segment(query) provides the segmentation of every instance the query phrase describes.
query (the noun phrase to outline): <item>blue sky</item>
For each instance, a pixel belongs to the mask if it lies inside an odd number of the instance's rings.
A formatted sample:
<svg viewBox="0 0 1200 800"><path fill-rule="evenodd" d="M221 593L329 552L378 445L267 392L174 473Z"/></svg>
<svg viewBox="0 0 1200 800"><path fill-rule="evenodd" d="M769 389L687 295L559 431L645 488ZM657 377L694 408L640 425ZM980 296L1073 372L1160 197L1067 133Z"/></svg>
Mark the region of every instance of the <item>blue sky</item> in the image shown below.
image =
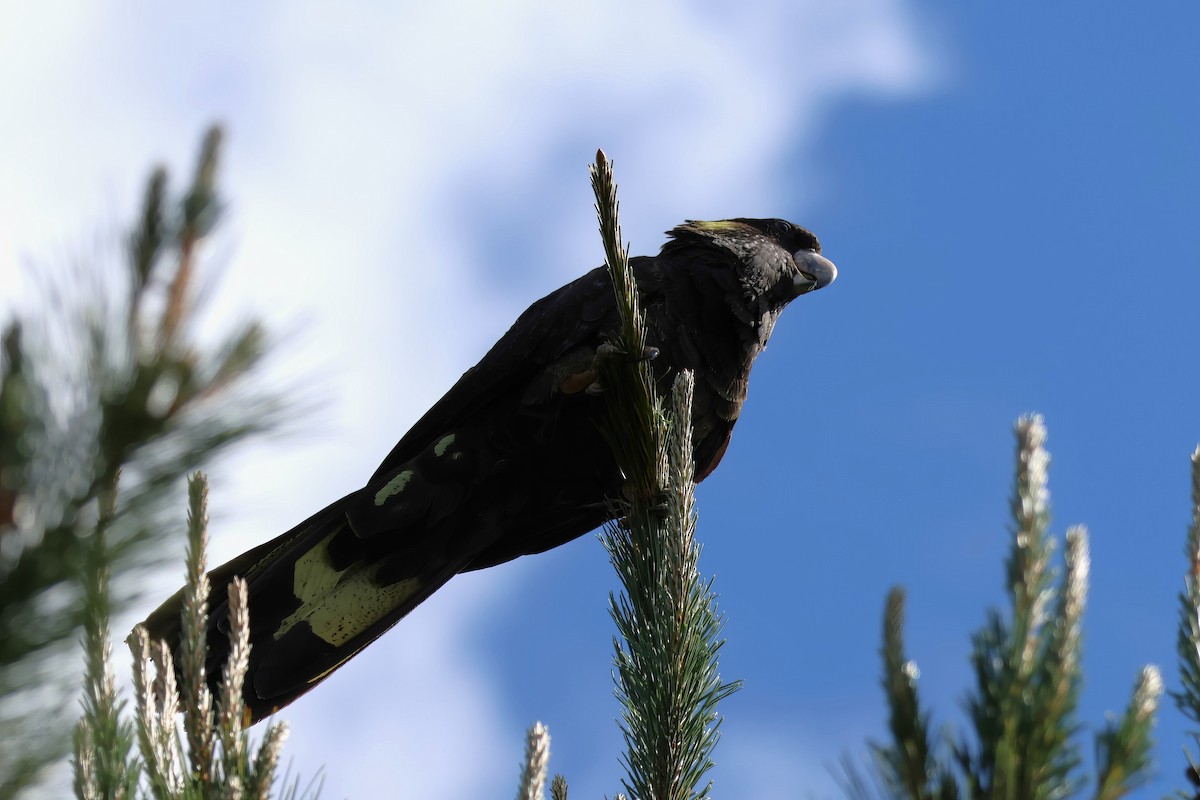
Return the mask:
<svg viewBox="0 0 1200 800"><path fill-rule="evenodd" d="M555 5L519 0L504 4L265 4L170 12L130 5L0 5L0 101L17 123L0 128L0 297L22 297L21 266L112 247L151 162L164 159L182 177L204 124L222 119L231 133L224 175L231 216L216 252L229 254L216 319L254 312L295 333L274 374L281 384L300 380L328 402L295 436L241 453L213 475L214 550L220 559L276 534L363 482L405 429L533 300L601 261L585 167L598 145L616 161L627 238L639 254L655 251L665 230L684 218L784 216L814 229L842 272L836 285L789 308L753 375L750 401L725 462L699 492L703 570L715 576L728 622L722 674L747 683L729 702L714 778L725 797L837 797L827 766L885 730L877 651L883 598L892 584L909 588L908 641L936 720L962 726L959 702L969 683L968 636L1001 598L1015 417L1039 410L1049 422L1055 532L1086 522L1093 554L1082 720L1092 730L1125 702L1139 668L1157 662L1174 688L1174 616L1189 509L1188 456L1200 437L1192 340L1200 277L1200 118L1195 6L1169 2L1151 13L1104 1L1080 7L874 1L745 3L735 13L714 3ZM305 774L325 764L327 796L480 796L513 791L524 728L541 719L552 733L552 762L582 798L619 789L606 594L616 585L599 543L590 536L548 554L458 579L287 714L294 731L287 751ZM1184 722L1165 703L1159 728L1157 795L1181 785Z"/></svg>

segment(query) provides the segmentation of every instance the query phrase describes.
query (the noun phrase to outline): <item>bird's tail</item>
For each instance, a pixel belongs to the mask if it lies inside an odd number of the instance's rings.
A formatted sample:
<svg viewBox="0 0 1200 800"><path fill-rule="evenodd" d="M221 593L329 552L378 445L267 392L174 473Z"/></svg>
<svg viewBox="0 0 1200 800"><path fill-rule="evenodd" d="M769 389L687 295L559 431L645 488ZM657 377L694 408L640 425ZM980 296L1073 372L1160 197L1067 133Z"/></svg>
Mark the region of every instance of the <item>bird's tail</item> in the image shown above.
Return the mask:
<svg viewBox="0 0 1200 800"><path fill-rule="evenodd" d="M371 554L369 544L352 531L346 512L359 499L356 492L334 503L282 535L235 558L209 573L210 586L206 668L209 684L216 693L230 650L227 586L235 576L243 577L249 587L250 665L242 693L252 721L263 719L309 690L386 631L463 567L426 558L419 574L379 576L380 561ZM143 622L152 640L165 640L177 656L179 652L183 590L178 591Z"/></svg>

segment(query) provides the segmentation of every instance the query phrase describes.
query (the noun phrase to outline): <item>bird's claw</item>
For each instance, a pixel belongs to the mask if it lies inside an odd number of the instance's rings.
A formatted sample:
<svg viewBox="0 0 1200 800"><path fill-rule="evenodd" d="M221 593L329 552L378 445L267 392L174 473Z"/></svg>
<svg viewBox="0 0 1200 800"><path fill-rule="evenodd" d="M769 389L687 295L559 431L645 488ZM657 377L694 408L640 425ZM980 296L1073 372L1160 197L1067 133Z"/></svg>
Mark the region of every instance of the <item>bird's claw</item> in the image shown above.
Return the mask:
<svg viewBox="0 0 1200 800"><path fill-rule="evenodd" d="M656 347L646 346L643 349L642 357L638 360L647 361L651 361L657 358L660 354L660 350Z"/></svg>
<svg viewBox="0 0 1200 800"><path fill-rule="evenodd" d="M667 518L670 513L671 492L663 488L647 496L643 494L643 498L647 503L645 508L650 515L661 520ZM639 493L631 482L626 482L622 488L622 494L627 502L632 503L636 500Z"/></svg>
<svg viewBox="0 0 1200 800"><path fill-rule="evenodd" d="M643 347L640 355L633 357L615 343L605 341L596 348L594 360L596 364L605 360L617 358L625 359L637 363L654 360L660 356L660 348L648 346ZM586 395L597 396L605 393L605 387L597 377L585 389Z"/></svg>
<svg viewBox="0 0 1200 800"><path fill-rule="evenodd" d="M652 346L644 346L639 356L632 356L612 342L604 342L597 347L596 352L596 359L603 359L617 357L627 357L636 362L651 361L659 357L660 353L660 349Z"/></svg>
<svg viewBox="0 0 1200 800"><path fill-rule="evenodd" d="M659 492L653 503L647 507L648 513L662 521L670 516L670 501L671 497L669 492L664 490Z"/></svg>

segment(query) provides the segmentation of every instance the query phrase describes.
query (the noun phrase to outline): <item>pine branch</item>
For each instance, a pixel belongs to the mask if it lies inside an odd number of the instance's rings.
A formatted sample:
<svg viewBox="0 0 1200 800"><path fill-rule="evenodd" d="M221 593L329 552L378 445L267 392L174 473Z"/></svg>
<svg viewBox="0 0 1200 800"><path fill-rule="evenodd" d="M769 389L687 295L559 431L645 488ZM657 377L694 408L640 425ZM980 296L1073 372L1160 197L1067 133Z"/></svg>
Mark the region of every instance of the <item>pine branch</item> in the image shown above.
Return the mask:
<svg viewBox="0 0 1200 800"><path fill-rule="evenodd" d="M87 693L75 737L75 795L84 800L130 800L136 796L140 782L155 800L268 798L272 794L280 751L287 730L280 724L269 726L256 752L249 744L241 693L248 665L250 624L245 581L236 578L229 586L231 653L224 667L219 704L196 700L196 681L203 678L205 630L194 609L185 609L182 675L186 695L184 732L176 719L181 706L171 652L164 641L152 644L140 625L129 639L134 658L135 714L132 723L122 717L125 704L117 694L111 674L106 587L108 556L104 548L104 525L111 520L113 503L106 502L94 542L95 579L89 592L96 595L94 622L87 625ZM191 598L206 593L205 562L207 484L198 472L190 482L188 581L187 592ZM142 761L131 757L135 731ZM298 795L298 781L282 792L290 798ZM319 787L304 794L314 797Z"/></svg>
<svg viewBox="0 0 1200 800"><path fill-rule="evenodd" d="M672 413L665 413L656 391L649 362L657 353L648 343L637 299L637 288L619 232L616 192L611 165L600 151L591 172L601 232L622 323L620 335L598 357L597 366L608 403L604 430L626 482L622 498L614 499L620 521L606 526L603 539L624 589L621 597L610 596L610 610L623 643L615 641L616 693L623 707L621 728L626 743L624 787L630 796L645 800L681 800L707 797L712 784L699 785L712 765L712 754L719 737L718 702L741 686L737 683L722 683L717 669L722 619L717 612L711 583L702 580L697 570L699 548L694 539L695 520L691 421L692 377L682 372L674 383Z"/></svg>
<svg viewBox="0 0 1200 800"><path fill-rule="evenodd" d="M519 782L517 800L544 800L549 757L550 738L546 728L541 722L535 722L527 732L525 757Z"/></svg>
<svg viewBox="0 0 1200 800"><path fill-rule="evenodd" d="M207 606L210 590L205 555L207 548L207 493L203 480L198 473L189 482L189 508L187 522L186 580L182 613L180 651L184 724L187 736L188 757L192 765L194 780L206 781L211 779L213 766L210 762L213 747L212 698L206 674L207 636L208 621Z"/></svg>
<svg viewBox="0 0 1200 800"><path fill-rule="evenodd" d="M133 798L138 783L138 764L132 757L134 733L131 725L120 717L125 703L118 696L112 672L108 621L111 607L108 589L109 562L106 544L106 531L115 514L116 485L101 498L100 515L93 534L85 589L87 606L90 612L85 622L84 642L86 666L86 675L82 714L76 725L73 738L73 765L75 794L84 800L124 800Z"/></svg>
<svg viewBox="0 0 1200 800"><path fill-rule="evenodd" d="M1184 581L1184 591L1179 594L1179 621L1177 631L1177 649L1181 691L1170 694L1178 710L1194 723L1200 723L1200 446L1193 450L1191 458L1191 479L1192 521L1189 527L1184 551L1187 565ZM1188 760L1187 774L1193 787L1188 791L1178 793L1183 797L1200 798L1200 768L1189 751L1184 750ZM1195 745L1200 746L1200 733L1192 732Z"/></svg>
<svg viewBox="0 0 1200 800"><path fill-rule="evenodd" d="M882 778L892 796L924 800L936 796L936 773L931 736L926 715L921 712L917 689L918 669L915 662L906 659L903 640L904 606L905 597L903 589L896 587L889 593L885 609L882 655L884 663L883 684L890 711L889 724L893 740L889 746L872 745Z"/></svg>
<svg viewBox="0 0 1200 800"><path fill-rule="evenodd" d="M993 613L986 628L975 637L972 659L977 676L976 694L967 701L980 747L973 756L964 745L958 756L968 774L968 783L985 796L1047 798L1068 795L1078 783L1072 773L1079 761L1078 746L1071 738L1079 678L1077 629L1085 595L1079 594L1077 578L1070 602L1056 607L1060 616L1048 624L1047 610L1061 590L1053 586L1049 563L1056 544L1047 535L1049 516L1048 468L1050 457L1044 447L1046 429L1040 416L1022 417L1017 424L1016 481L1012 500L1013 538L1007 565L1007 584L1012 604L1011 622ZM1086 539L1082 539L1082 560L1086 563ZM1056 636L1064 642L1056 649L1051 642ZM1069 609L1075 621L1061 617Z"/></svg>
<svg viewBox="0 0 1200 800"><path fill-rule="evenodd" d="M1183 691L1171 695L1178 709L1193 722L1200 723L1200 446L1192 453L1192 522L1189 527L1185 550L1188 569L1185 575L1185 589L1180 595L1180 623L1178 628L1177 647Z"/></svg>
<svg viewBox="0 0 1200 800"><path fill-rule="evenodd" d="M137 733L148 787L156 800L177 800L181 798L265 798L272 796L281 748L288 732L282 723L270 724L257 748L251 747L242 700L242 690L249 663L249 631L248 588L239 577L229 583L229 633L232 645L229 657L223 668L220 696L215 705L207 688L205 674L207 621L201 604L193 601L207 595L208 581L204 569L207 534L207 482L199 472L189 481L187 580L183 613L180 673L184 703L175 681L176 669L166 642L151 643L144 628L138 626L129 640L134 658ZM296 781L282 791L285 797L300 793ZM176 718L181 707L185 715L182 730ZM315 797L320 784L303 793Z"/></svg>
<svg viewBox="0 0 1200 800"><path fill-rule="evenodd" d="M1007 798L1056 800L1072 795L1082 787L1076 713L1081 684L1082 618L1086 606L1090 565L1086 530L1080 525L1067 530L1062 579L1050 565L1055 542L1047 533L1050 512L1044 422L1034 415L1017 421L1016 481L1012 502L1013 532L1006 570L1011 609L1008 616L992 609L983 628L974 635L972 657L976 684L966 703L975 734L954 744L933 740L918 701L914 670L904 656L902 638L902 594L895 590L889 597L884 636L884 685L891 716L892 744L874 747L878 780L888 798ZM1155 667L1144 668L1126 713L1097 736L1096 798L1111 800L1123 796L1146 779L1150 768L1150 735L1162 682ZM848 795L862 799L871 795L864 779L848 764L843 784ZM1196 645L1181 637L1181 657L1196 655ZM1196 563L1197 544L1192 539L1188 555ZM1189 624L1188 605L1186 597L1183 625ZM1200 476L1195 500L1200 509Z"/></svg>
<svg viewBox="0 0 1200 800"><path fill-rule="evenodd" d="M1153 743L1151 735L1159 699L1163 691L1162 679L1156 666L1147 666L1142 671L1135 685L1129 705L1119 721L1109 723L1096 739L1098 779L1097 800L1116 800L1127 795L1135 788L1148 780L1152 762L1150 754Z"/></svg>
<svg viewBox="0 0 1200 800"><path fill-rule="evenodd" d="M621 322L618 337L607 344L597 365L607 396L607 423L603 428L627 481L625 494L635 505L630 509L636 512L661 494L666 484L666 461L663 442L667 425L655 386L650 361L658 351L647 347L646 333L635 280L628 258L629 248L622 243L618 215L619 207L611 164L599 150L596 162L590 171L600 229Z"/></svg>
<svg viewBox="0 0 1200 800"><path fill-rule="evenodd" d="M122 578L132 570L160 562L164 555L163 499L190 471L207 464L230 445L279 423L283 402L245 388L266 353L267 339L256 322L235 331L224 348L200 347L191 333L197 309L190 299L200 276L202 240L212 231L217 209L216 172L221 135L216 127L206 136L194 179L181 202L169 198L165 169L152 172L135 227L125 239L125 255L118 271L97 263L81 274L48 278L45 307L40 314L23 313L5 325L0 358L0 741L0 800L37 780L38 771L60 758L70 745L69 719L59 698L77 690L71 650L85 621L95 618L94 594L87 594L89 561L99 500L123 473L121 496L103 533L115 591L109 599L115 612L131 602L141 582Z"/></svg>
<svg viewBox="0 0 1200 800"><path fill-rule="evenodd" d="M145 629L139 626L131 636L129 642L133 657L133 674L136 702L136 725L139 746L152 796L158 800L165 800L176 797L181 793L184 782L182 767L184 757L183 748L177 737L176 719L179 712L178 704L179 694L176 682L176 673L170 650L163 642L151 643Z"/></svg>

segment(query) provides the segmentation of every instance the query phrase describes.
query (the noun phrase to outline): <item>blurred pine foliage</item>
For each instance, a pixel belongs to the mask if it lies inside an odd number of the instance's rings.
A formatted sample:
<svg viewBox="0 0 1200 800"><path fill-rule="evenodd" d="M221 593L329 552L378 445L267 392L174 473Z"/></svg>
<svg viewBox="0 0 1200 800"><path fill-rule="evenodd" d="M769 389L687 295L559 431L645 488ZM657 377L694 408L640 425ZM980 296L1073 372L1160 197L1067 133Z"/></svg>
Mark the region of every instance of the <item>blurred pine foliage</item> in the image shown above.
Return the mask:
<svg viewBox="0 0 1200 800"><path fill-rule="evenodd" d="M0 363L0 800L37 783L46 768L62 759L70 745L70 722L76 715L79 684L76 649L85 619L94 614L96 559L94 540L106 495L115 502L103 521L105 559L116 591L110 599L114 611L131 601L138 583L129 573L160 562L167 553L163 498L180 487L186 474L207 464L231 446L280 423L284 402L252 386L269 345L262 325L252 320L227 332L221 345L200 345L196 325L203 244L219 223L221 206L216 181L223 131L213 126L204 137L194 173L179 198L170 194L166 170L155 169L147 182L142 208L124 243L119 266L99 261L37 275L42 290L37 309L17 310L3 327Z"/></svg>

